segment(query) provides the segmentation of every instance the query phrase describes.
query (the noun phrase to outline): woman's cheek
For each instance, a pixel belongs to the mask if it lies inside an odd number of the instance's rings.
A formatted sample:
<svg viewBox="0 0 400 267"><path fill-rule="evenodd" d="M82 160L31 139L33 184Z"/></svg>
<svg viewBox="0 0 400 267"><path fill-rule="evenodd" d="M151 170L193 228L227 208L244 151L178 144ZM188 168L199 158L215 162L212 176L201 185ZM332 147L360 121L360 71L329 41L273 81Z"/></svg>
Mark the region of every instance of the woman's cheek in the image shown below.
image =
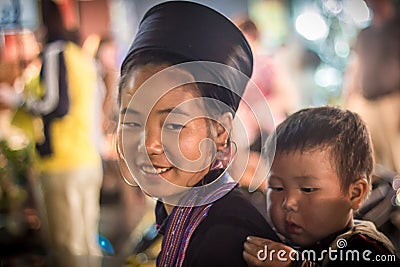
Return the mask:
<svg viewBox="0 0 400 267"><path fill-rule="evenodd" d="M199 159L201 155L201 149L200 145L202 140L206 138L206 136L203 136L200 129L196 131L195 129L184 129L180 132L179 137L179 144L180 150L185 159L188 160L194 161Z"/></svg>

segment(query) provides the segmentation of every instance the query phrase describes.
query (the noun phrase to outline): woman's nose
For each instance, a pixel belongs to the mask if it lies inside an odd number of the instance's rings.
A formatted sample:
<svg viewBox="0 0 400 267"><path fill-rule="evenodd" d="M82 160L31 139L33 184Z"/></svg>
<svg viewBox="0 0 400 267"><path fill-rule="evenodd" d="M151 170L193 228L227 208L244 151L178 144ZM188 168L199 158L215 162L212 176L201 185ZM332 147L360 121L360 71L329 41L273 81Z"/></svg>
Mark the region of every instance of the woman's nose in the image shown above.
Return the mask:
<svg viewBox="0 0 400 267"><path fill-rule="evenodd" d="M153 129L150 128L145 130L144 139L144 144L146 151L148 155L155 155L162 154L163 152L163 148L161 140L161 131L158 130L153 128Z"/></svg>

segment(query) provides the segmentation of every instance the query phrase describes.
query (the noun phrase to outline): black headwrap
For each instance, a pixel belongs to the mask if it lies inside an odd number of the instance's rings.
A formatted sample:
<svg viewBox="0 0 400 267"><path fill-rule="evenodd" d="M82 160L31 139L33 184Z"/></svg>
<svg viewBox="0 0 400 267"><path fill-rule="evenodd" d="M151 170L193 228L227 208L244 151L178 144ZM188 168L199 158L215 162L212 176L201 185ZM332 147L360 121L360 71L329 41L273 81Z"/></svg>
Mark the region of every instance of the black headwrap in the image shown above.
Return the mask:
<svg viewBox="0 0 400 267"><path fill-rule="evenodd" d="M225 16L206 6L196 3L185 1L168 1L152 7L144 16L141 22L136 36L121 67L121 72L124 73L128 62L136 55L149 51L155 51L178 55L184 58L182 62L199 61L210 61L227 65L241 72L250 78L252 73L253 59L250 47L240 30ZM228 105L233 111L237 110L247 82L234 73L209 70L212 76L231 91L216 86L203 88L202 92L203 96L213 98L221 101Z"/></svg>

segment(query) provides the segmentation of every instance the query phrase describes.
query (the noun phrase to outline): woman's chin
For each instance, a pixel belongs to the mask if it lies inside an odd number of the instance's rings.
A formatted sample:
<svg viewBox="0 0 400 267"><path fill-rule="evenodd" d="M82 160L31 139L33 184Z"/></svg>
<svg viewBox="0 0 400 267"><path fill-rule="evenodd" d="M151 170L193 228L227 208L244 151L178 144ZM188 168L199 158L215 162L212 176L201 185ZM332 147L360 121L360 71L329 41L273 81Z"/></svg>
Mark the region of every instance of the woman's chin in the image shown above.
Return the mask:
<svg viewBox="0 0 400 267"><path fill-rule="evenodd" d="M166 201L170 202L169 204L173 204L171 202L175 202L175 198L177 201L178 199L187 188L186 188L172 184L165 180L160 177L158 177L157 183L153 180L149 181L148 179L139 182L139 185L146 195L159 199L163 199Z"/></svg>

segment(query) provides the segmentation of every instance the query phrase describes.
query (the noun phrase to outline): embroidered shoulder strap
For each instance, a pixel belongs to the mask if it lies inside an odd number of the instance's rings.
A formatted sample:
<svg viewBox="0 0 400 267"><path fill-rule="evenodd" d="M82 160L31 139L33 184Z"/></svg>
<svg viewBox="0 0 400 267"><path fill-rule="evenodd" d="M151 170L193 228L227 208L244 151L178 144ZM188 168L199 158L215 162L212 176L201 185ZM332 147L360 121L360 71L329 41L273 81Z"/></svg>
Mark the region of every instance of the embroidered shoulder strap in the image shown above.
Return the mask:
<svg viewBox="0 0 400 267"><path fill-rule="evenodd" d="M167 267L176 266L182 266L184 261L189 242L198 225L202 222L207 215L209 210L215 201L229 192L237 184L234 182L227 182L222 185L216 190L205 196L204 197L204 203L208 203L207 199L215 200L210 203L200 206L184 206L186 207L177 206L174 208L169 217L164 238L162 242L161 251L157 259L157 266L163 266ZM196 197L192 195L190 200L195 201Z"/></svg>

